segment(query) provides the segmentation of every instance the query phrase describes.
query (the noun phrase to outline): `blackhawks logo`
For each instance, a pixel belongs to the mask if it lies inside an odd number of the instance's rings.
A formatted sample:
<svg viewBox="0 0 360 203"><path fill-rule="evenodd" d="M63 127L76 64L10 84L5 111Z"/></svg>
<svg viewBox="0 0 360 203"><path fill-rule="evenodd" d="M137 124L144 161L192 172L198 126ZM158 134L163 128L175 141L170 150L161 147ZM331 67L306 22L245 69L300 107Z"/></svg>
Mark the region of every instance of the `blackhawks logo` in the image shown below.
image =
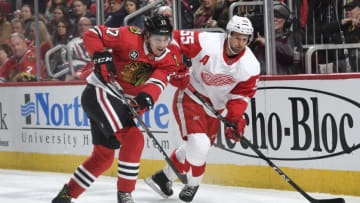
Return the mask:
<svg viewBox="0 0 360 203"><path fill-rule="evenodd" d="M121 71L122 77L123 80L130 83L135 86L139 85L144 84L147 79L149 78L153 71L153 69L151 65L150 64L138 61L134 62L133 62L124 66L123 70Z"/></svg>
<svg viewBox="0 0 360 203"><path fill-rule="evenodd" d="M29 55L27 58L29 62L34 62L35 61L35 57L33 55Z"/></svg>
<svg viewBox="0 0 360 203"><path fill-rule="evenodd" d="M140 29L136 27L130 26L129 29L130 32L138 35L141 35L142 33L141 29Z"/></svg>

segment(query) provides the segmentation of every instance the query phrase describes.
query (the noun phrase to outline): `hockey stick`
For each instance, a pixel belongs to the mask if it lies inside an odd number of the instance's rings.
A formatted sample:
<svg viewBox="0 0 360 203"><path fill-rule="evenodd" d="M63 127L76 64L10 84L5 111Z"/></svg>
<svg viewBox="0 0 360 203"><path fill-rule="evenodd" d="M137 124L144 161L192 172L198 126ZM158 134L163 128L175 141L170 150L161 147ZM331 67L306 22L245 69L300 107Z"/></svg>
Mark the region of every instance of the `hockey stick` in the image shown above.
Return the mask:
<svg viewBox="0 0 360 203"><path fill-rule="evenodd" d="M187 179L186 174L181 174L177 169L168 156L155 137L142 120L139 114L129 102L129 98L127 98L124 94L124 93L118 85L120 85L115 81L111 80L111 86L108 86L112 91L113 92L123 100L130 110L133 115L135 116L139 123L146 133L152 140L155 144L156 148L161 152L169 166L175 173L179 179L183 184L187 184Z"/></svg>
<svg viewBox="0 0 360 203"><path fill-rule="evenodd" d="M272 168L281 176L292 186L306 198L309 202L314 203L345 203L345 200L342 198L326 199L318 200L320 199L315 199L309 195L303 190L294 182L282 171L268 158L244 136L241 137L237 134L235 135L239 138L240 138L240 141L244 144L248 146L262 159L266 161L271 168ZM216 117L222 121L225 125L230 126L236 129L237 127L232 124L225 119L220 113L215 110L213 106L204 99L197 91L193 90L192 89L193 94L204 104L206 108L212 112Z"/></svg>

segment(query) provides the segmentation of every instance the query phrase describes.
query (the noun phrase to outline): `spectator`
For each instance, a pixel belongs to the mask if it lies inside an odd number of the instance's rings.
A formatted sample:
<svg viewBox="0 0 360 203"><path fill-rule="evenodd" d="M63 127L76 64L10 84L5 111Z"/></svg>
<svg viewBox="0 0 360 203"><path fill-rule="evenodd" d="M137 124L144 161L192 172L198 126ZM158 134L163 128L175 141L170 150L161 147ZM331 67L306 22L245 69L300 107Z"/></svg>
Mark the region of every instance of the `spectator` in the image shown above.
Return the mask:
<svg viewBox="0 0 360 203"><path fill-rule="evenodd" d="M11 22L11 33L19 33L23 35L25 34L25 29L23 21L18 18L14 18ZM25 38L26 42L28 46L32 43L31 42L29 39ZM9 46L9 39L8 39L4 42L7 43Z"/></svg>
<svg viewBox="0 0 360 203"><path fill-rule="evenodd" d="M22 21L19 19L18 18L14 18L11 22L11 33L15 33L15 32L25 35L25 26L23 22L24 21Z"/></svg>
<svg viewBox="0 0 360 203"><path fill-rule="evenodd" d="M183 0L181 0L181 17L182 15L181 24L181 29L189 29L194 28L194 15L195 11L199 8L201 1Z"/></svg>
<svg viewBox="0 0 360 203"><path fill-rule="evenodd" d="M207 21L211 18L209 17L213 16L216 5L216 0L202 0L202 3L199 8L195 11L194 16L194 28L202 28L207 27Z"/></svg>
<svg viewBox="0 0 360 203"><path fill-rule="evenodd" d="M49 21L48 26L48 30L51 35L53 35L56 30L57 25L60 20L67 21L67 22L65 23L70 25L70 22L68 8L63 6L57 6L53 11L53 17L51 21Z"/></svg>
<svg viewBox="0 0 360 203"><path fill-rule="evenodd" d="M52 44L50 35L48 31L44 22L43 21L39 21L39 33L38 31L39 36L40 52L40 56L41 60L44 60L46 52L50 49L52 48ZM36 37L35 22L33 22L30 26L30 33L32 41L31 42L30 47L31 45L34 50L36 48L36 44L35 37Z"/></svg>
<svg viewBox="0 0 360 203"><path fill-rule="evenodd" d="M24 4L21 9L20 18L23 21L25 30L25 38L30 39L31 39L30 30L30 26L31 24L34 20L33 16L34 12L32 7L30 5L26 4Z"/></svg>
<svg viewBox="0 0 360 203"><path fill-rule="evenodd" d="M345 37L345 42L348 43L360 43L360 0L352 0L347 3L344 7L346 11L346 18L341 21L342 27L341 25L341 29L344 31ZM350 72L359 72L360 70L360 49L349 49L349 60L351 68Z"/></svg>
<svg viewBox="0 0 360 203"><path fill-rule="evenodd" d="M79 36L74 38L67 44L68 48L71 52L72 58L72 67L74 68L74 72L91 62L91 58L89 54L86 50L84 46L83 38L82 37L83 33L92 27L90 20L86 17L81 17L78 23L79 35ZM57 66L55 72L58 72L64 69L70 68L70 63L66 63L61 65ZM64 80L66 76L59 78L60 80ZM63 56L67 53L63 52Z"/></svg>
<svg viewBox="0 0 360 203"><path fill-rule="evenodd" d="M0 45L0 67L6 63L9 59L11 55L10 47L5 43L1 44Z"/></svg>
<svg viewBox="0 0 360 203"><path fill-rule="evenodd" d="M56 8L61 7L65 8L64 10L68 11L69 7L67 3L67 0L50 0L49 3L48 8L46 8L45 15L45 16L48 21L52 21L56 16Z"/></svg>
<svg viewBox="0 0 360 203"><path fill-rule="evenodd" d="M11 1L5 1L7 0L3 1L5 0L0 0L0 12L2 12L5 16L9 14L11 12L11 8L10 8L11 6L9 2Z"/></svg>
<svg viewBox="0 0 360 203"><path fill-rule="evenodd" d="M56 25L56 30L53 35L52 40L53 45L55 46L59 44L66 44L72 39L71 28L70 22L64 19L60 19Z"/></svg>
<svg viewBox="0 0 360 203"><path fill-rule="evenodd" d="M104 14L106 20L108 16L108 14L110 9L109 0L104 0ZM95 17L96 15L96 2L92 1L92 2L89 7L89 9Z"/></svg>
<svg viewBox="0 0 360 203"><path fill-rule="evenodd" d="M119 27L123 25L123 21L126 15L127 15L126 13L125 6L123 6L122 1L123 0L110 0L109 3L109 16L106 21L105 24L107 27Z"/></svg>
<svg viewBox="0 0 360 203"><path fill-rule="evenodd" d="M360 43L360 2L357 0L349 0L347 4L343 6L346 12L346 17L336 22L326 23L324 22L319 25L319 32L323 33L323 38L330 38L329 43L335 43L339 44L344 43ZM348 50L336 52L334 51L329 53L330 60L327 61L327 65L332 64L331 62L337 59L339 67L339 72L358 72L360 67L359 60L356 65L357 58L356 55L356 49L348 49ZM360 49L358 53L360 55ZM349 60L347 63L347 58ZM334 70L330 70L331 72ZM339 55L336 54L339 53Z"/></svg>
<svg viewBox="0 0 360 203"><path fill-rule="evenodd" d="M0 43L4 43L8 38L9 40L9 37L11 33L11 26L6 17L6 13L4 13L0 8L0 31L1 29L0 36Z"/></svg>
<svg viewBox="0 0 360 203"><path fill-rule="evenodd" d="M226 26L229 19L229 11L230 5L236 1L238 0L224 0L224 4L220 6L215 8L215 11L211 18L207 21L207 27L213 28L215 27L219 27L224 29L225 30L226 30Z"/></svg>
<svg viewBox="0 0 360 203"><path fill-rule="evenodd" d="M33 50L29 49L26 43L24 35L17 33L12 33L9 39L10 47L13 55L0 69L0 81L32 81L36 80L37 71L36 62L36 55ZM45 77L45 73L42 68L41 74L44 79Z"/></svg>
<svg viewBox="0 0 360 203"><path fill-rule="evenodd" d="M134 13L134 12L141 7L139 7L140 5L139 0L125 0L124 2L125 10L127 15ZM127 25L130 25L138 27L142 29L143 27L144 16L145 15L141 14L134 17L129 20Z"/></svg>
<svg viewBox="0 0 360 203"><path fill-rule="evenodd" d="M277 63L276 70L278 74L296 74L305 72L301 68L299 64L300 58L300 53L296 50L301 50L301 45L299 44L295 45L294 37L293 32L290 31L291 22L290 17L290 11L286 4L281 2L274 2L274 25L275 33L276 65ZM261 33L256 33L256 38L254 42L251 46L255 55L259 61L261 65L261 74L266 74L265 53L265 41L264 37L259 34Z"/></svg>
<svg viewBox="0 0 360 203"><path fill-rule="evenodd" d="M85 0L73 0L71 6L72 4L72 13L71 24L73 25L77 25L80 18L83 17L87 17L90 21L92 25L95 25L96 23L95 17L94 16L87 7L87 5L85 2ZM76 26L74 26L73 29L73 33L75 33L80 34L76 32ZM79 36L75 34L74 34L74 36Z"/></svg>
<svg viewBox="0 0 360 203"><path fill-rule="evenodd" d="M69 22L63 19L59 19L61 20L58 22L56 30L52 37L52 42L54 47L60 44L65 45L66 45L71 41L73 37L72 38L71 26ZM51 55L50 56L50 67L49 67L51 72L54 72L54 69L59 65L63 64L66 60L66 49L64 48L60 48L62 49L59 49Z"/></svg>

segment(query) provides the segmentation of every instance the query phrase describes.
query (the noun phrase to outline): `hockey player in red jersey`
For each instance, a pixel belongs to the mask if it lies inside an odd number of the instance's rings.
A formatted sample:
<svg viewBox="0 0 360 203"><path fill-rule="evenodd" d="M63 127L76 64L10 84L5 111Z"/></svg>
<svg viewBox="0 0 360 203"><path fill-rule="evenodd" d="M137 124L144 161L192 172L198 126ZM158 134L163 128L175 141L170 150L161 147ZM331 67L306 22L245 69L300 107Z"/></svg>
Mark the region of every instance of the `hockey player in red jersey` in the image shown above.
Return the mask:
<svg viewBox="0 0 360 203"><path fill-rule="evenodd" d="M172 38L172 27L167 17L162 15L158 15L145 19L143 31L135 27L110 28L105 26L96 26L90 29L83 36L85 46L92 57L95 65L94 71L87 78L88 84L82 94L81 100L83 108L90 120L92 138L94 146L91 156L77 168L73 176L51 203L70 203L72 198L76 198L94 183L97 177L111 166L115 156L115 150L121 146L118 156L118 172L117 191L118 203L134 203L131 194L134 189L139 171L139 163L144 144L144 139L143 135L136 125L128 107L120 100L112 90L111 86L115 80L119 85L117 85L128 97L133 98L132 103L141 113L152 107L167 85L167 77L178 71L179 63L176 56L167 48ZM105 50L111 48L111 52Z"/></svg>
<svg viewBox="0 0 360 203"><path fill-rule="evenodd" d="M180 30L174 31L174 39L183 54L191 58L192 66L190 69L190 83L186 84L186 79L176 76L174 77L172 83L179 87L175 94L175 98L173 104L173 109L183 140L185 141L183 145L173 151L170 158L179 171L187 174L188 182L181 191L179 195L180 199L186 202L192 201L198 189L205 171L206 159L209 149L213 144L220 126L220 120L213 115L193 93L195 91L199 92L220 114L225 108L227 112L226 120L237 125L237 134L243 135L246 122L242 116L247 107L249 100L255 94L257 81L260 73L260 65L253 53L247 46L253 35L253 28L249 19L244 17L233 16L226 26L226 36L222 33L214 33L183 31ZM173 194L171 184L177 177L170 167L166 166L165 168L157 172L144 180L148 185L162 196L166 198ZM239 141L239 138L235 137L235 132L233 128L225 125L225 137Z"/></svg>

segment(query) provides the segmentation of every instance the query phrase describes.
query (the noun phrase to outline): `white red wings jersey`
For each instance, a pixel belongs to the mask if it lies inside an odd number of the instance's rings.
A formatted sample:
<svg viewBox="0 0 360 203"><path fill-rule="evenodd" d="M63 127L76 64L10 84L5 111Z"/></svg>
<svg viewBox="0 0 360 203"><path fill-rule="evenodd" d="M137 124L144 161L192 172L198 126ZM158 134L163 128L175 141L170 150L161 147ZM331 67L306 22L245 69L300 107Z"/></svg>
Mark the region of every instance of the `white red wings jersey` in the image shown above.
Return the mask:
<svg viewBox="0 0 360 203"><path fill-rule="evenodd" d="M135 96L141 91L148 93L156 101L161 93L167 85L168 80L168 76L177 72L180 64L180 59L167 48L163 56L157 57L148 50L140 29L135 27L130 26L117 28L112 28L104 26L95 26L84 33L83 37L85 46L87 49L90 55L92 55L96 52L103 52L105 48L112 50L113 61L116 67L117 75L117 81L121 86L125 93L129 95ZM90 84L107 89L93 72L87 79Z"/></svg>
<svg viewBox="0 0 360 203"><path fill-rule="evenodd" d="M227 107L228 102L234 100L243 100L247 102L255 94L256 88L256 83L259 77L260 71L260 66L258 61L248 46L239 54L234 58L229 58L225 53L225 46L227 46L226 35L222 33L212 33L175 30L174 33L174 41L180 49L181 53L191 58L192 64L190 76L190 82L194 89L206 97L210 100L215 109L221 110ZM187 89L184 91L196 101L201 104L190 91ZM239 114L242 115L243 111Z"/></svg>

